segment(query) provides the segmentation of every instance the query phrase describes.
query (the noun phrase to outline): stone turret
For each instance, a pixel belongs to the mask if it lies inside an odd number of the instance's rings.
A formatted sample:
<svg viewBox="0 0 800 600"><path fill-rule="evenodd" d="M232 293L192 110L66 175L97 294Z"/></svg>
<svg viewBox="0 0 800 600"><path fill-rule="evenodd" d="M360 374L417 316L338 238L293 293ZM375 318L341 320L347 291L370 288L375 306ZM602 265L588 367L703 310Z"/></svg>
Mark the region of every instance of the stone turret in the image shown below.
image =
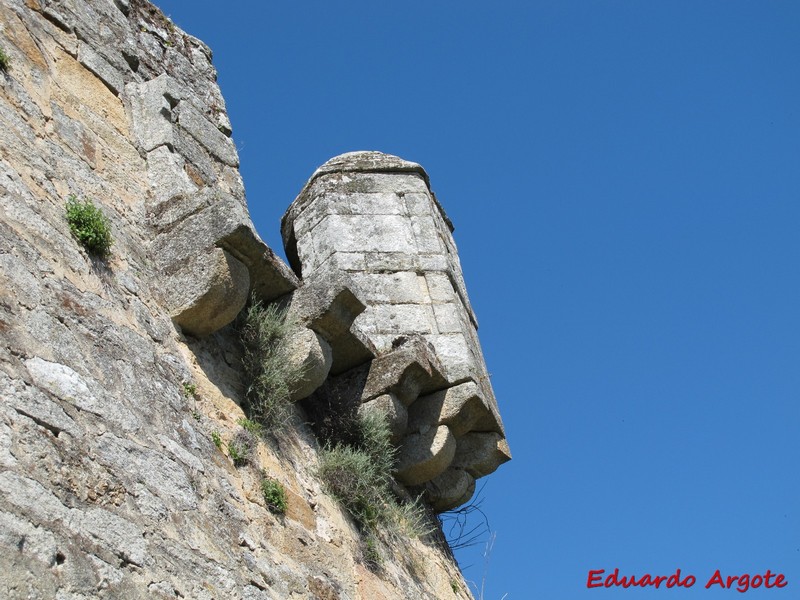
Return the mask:
<svg viewBox="0 0 800 600"><path fill-rule="evenodd" d="M389 414L395 438L400 445L397 478L412 489L423 490L434 508L442 511L466 502L474 493L475 479L490 473L511 457L477 336L477 320L468 298L450 222L430 188L428 176L420 165L378 152L352 152L333 158L318 169L282 218L282 235L290 264L305 286L328 288L345 277L352 292L366 307L355 319L351 329L356 338L366 338L378 358L346 370L333 368L322 391L361 404L360 410L379 409Z"/></svg>

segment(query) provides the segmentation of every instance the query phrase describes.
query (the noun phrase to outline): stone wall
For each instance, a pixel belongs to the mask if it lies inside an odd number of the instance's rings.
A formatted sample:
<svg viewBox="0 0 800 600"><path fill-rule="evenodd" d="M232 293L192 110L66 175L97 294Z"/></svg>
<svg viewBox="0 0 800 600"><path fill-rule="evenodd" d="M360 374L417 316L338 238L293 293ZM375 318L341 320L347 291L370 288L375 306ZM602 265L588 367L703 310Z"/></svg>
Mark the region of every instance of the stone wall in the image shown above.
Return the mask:
<svg viewBox="0 0 800 600"><path fill-rule="evenodd" d="M305 378L292 393L310 411L322 391L338 388L362 410L389 410L401 456L397 478L441 510L469 499L474 478L487 474L509 457L447 222L419 166L379 154L348 156L326 163L294 203L284 224L294 273L260 240L249 217L230 125L209 50L202 42L180 31L146 0L0 0L0 46L11 62L0 78L0 596L11 598L468 598L468 588L439 538L379 540L385 564L377 573L366 568L356 525L324 491L316 477L318 443L299 404L294 425L261 441L251 465L237 468L212 439L219 434L222 449L239 431L244 391L240 344L231 323L250 297L287 306L297 325L292 334L292 361L305 366ZM70 233L63 206L70 195L93 200L110 220L115 243L106 261L87 254ZM404 213L385 213L387 226L403 229L402 252L385 254L382 242L332 217L359 217L401 206ZM287 515L278 518L267 509L259 489L262 471L279 480L288 491ZM321 198L321 186L331 186L331 199L345 196L340 184L351 177L356 183L348 214ZM328 230L300 231L315 210ZM314 243L331 249L328 257L306 258Z"/></svg>

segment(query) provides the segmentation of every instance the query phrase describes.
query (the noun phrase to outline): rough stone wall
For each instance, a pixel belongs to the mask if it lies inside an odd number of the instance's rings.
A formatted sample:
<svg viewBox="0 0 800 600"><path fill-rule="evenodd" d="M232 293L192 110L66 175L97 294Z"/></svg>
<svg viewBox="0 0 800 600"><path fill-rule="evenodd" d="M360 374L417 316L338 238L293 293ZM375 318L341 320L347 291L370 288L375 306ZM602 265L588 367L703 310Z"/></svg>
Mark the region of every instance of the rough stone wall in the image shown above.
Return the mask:
<svg viewBox="0 0 800 600"><path fill-rule="evenodd" d="M464 406L474 407L475 400L449 402L447 394L471 383L480 388L477 414L493 416L493 444L464 445L477 420L458 434L459 455L476 458L444 465L480 477L508 457L473 328L461 330L474 362L461 375L420 335L389 346L357 321L368 322L374 302L349 270L301 281L259 238L249 219L235 145L207 46L178 29L146 0L0 0L0 46L11 60L8 72L0 72L0 596L10 598L467 598L470 594L456 567L434 537L425 540L381 539L384 567L376 574L365 567L355 524L323 490L316 476L318 444L300 408L294 425L260 442L253 464L237 469L211 439L216 431L226 443L237 433L244 391L239 342L230 324L250 296L286 304L299 324L292 337L293 361L305 366L306 377L293 391L294 400L313 397L317 390L343 384L366 407L424 406L421 395L452 409L445 427L454 429ZM111 221L114 245L105 262L88 255L70 234L63 205L71 194L94 201ZM261 470L280 481L289 492L286 517L275 517L266 507L259 489ZM445 272L456 287L447 301L473 322L454 250ZM413 412L407 411L401 428L396 421L396 441L407 447ZM465 500L466 492L454 499L455 481L445 496L428 491L439 507ZM416 431L443 418L425 412ZM428 468L416 457L405 470L418 473Z"/></svg>

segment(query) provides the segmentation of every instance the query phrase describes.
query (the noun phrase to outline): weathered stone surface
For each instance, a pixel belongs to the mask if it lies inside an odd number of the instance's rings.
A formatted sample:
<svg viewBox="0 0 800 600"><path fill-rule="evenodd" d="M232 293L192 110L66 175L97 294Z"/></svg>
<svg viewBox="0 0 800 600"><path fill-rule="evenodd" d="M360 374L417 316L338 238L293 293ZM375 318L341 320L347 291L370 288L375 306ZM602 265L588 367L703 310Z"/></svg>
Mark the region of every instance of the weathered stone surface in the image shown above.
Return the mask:
<svg viewBox="0 0 800 600"><path fill-rule="evenodd" d="M110 406L100 398L99 385L92 383L93 392L89 386L89 382L68 366L44 360L36 356L25 361L25 366L35 385L40 389L48 392L53 396L64 402L72 405L83 411L92 413L118 425L122 430L131 431L138 429L140 423L136 416L123 407ZM52 411L58 412L56 407L52 407Z"/></svg>
<svg viewBox="0 0 800 600"><path fill-rule="evenodd" d="M98 76L108 87L113 93L118 95L123 88L124 84L124 78L115 67L93 49L90 45L83 42L79 42L78 49L78 61Z"/></svg>
<svg viewBox="0 0 800 600"><path fill-rule="evenodd" d="M235 147L232 140L202 115L198 111L191 103L183 102L178 106L178 124L207 149L216 159L229 166L237 167L239 163Z"/></svg>
<svg viewBox="0 0 800 600"><path fill-rule="evenodd" d="M487 409L486 404L481 397L481 389L473 382L466 382L426 396L421 397L410 407L408 427L411 432L420 431L430 426L447 425L456 437L460 437L471 431L484 431L500 433L500 425L495 421L491 412Z"/></svg>
<svg viewBox="0 0 800 600"><path fill-rule="evenodd" d="M486 432L488 433L469 433L459 438L457 442L456 453L453 460L452 466L466 471L476 478L482 477L491 474L502 464L511 459L511 455L506 440L498 433Z"/></svg>
<svg viewBox="0 0 800 600"><path fill-rule="evenodd" d="M400 442L407 428L408 413L406 408L400 400L393 394L387 393L366 402L360 406L358 410L359 414L367 414L372 413L385 417L389 425L392 436L392 442L396 444Z"/></svg>
<svg viewBox="0 0 800 600"><path fill-rule="evenodd" d="M332 347L333 361L330 371L334 376L365 363L375 356L375 350L370 341L359 332L352 329L352 325L355 319L364 309L364 305L351 291L352 285L346 277L342 276L328 282L330 285L306 285L293 292L289 306L288 315L321 335Z"/></svg>
<svg viewBox="0 0 800 600"><path fill-rule="evenodd" d="M287 359L293 369L301 374L301 378L294 386L291 392L292 401L296 401L307 397L323 383L329 374L333 361L333 357L331 348L327 341L315 332L304 327L297 327L289 336L287 347Z"/></svg>
<svg viewBox="0 0 800 600"><path fill-rule="evenodd" d="M13 67L0 82L0 449L0 598L31 598L301 598L330 595L339 599L451 597L451 580L467 589L454 563L434 545L402 540L404 561L388 558L379 577L361 565L358 534L351 520L323 490L317 478L318 444L296 408L297 424L254 449L250 465L234 468L227 445L240 436L246 386L236 328L227 324L248 296L289 304L306 328L291 339L296 346L291 359L307 365L306 389L360 372L356 409L390 409L395 437L405 436L406 403L449 383L418 358L424 384L398 366L395 381L374 386L387 389L362 405L361 395L378 349L357 322L371 302L423 305L429 295L424 255L383 251L395 247L382 241L375 251L332 252L318 263L328 279L302 281L260 240L250 221L228 119L208 47L178 29L146 0L0 0L0 46L12 56ZM317 183L319 194L343 184L351 197L331 211L303 217L304 234L320 226L334 230L352 216L369 233L363 216L402 217L412 204L421 218L434 203L422 168L398 159L387 174L385 159L358 161L369 177L338 178L339 165ZM107 261L92 259L74 239L65 220L64 203L70 194L93 200L110 220L115 243ZM413 479L440 476L459 444L444 427L442 435L420 440L433 455L409 451L407 468ZM280 520L267 510L260 488L262 470L286 486L289 508ZM377 264L402 265L397 276L364 278L362 290L352 278ZM429 221L404 226L404 248ZM406 197L385 189L398 173L408 176L398 188ZM487 468L468 451L463 458L476 473ZM388 353L399 335L376 334ZM428 312L431 327L439 323L436 309Z"/></svg>
<svg viewBox="0 0 800 600"><path fill-rule="evenodd" d="M458 468L448 468L445 472L424 484L424 497L435 511L447 511L467 502L475 492L475 479L470 473Z"/></svg>
<svg viewBox="0 0 800 600"><path fill-rule="evenodd" d="M456 440L452 433L447 426L431 427L423 432L411 434L404 439L398 453L396 477L401 482L407 485L419 485L431 480L445 471L452 461L456 450Z"/></svg>
<svg viewBox="0 0 800 600"><path fill-rule="evenodd" d="M410 406L421 393L427 393L447 386L447 382L440 373L441 367L431 346L418 335L399 339L395 349L373 360L370 365L362 393L362 402L390 391L406 407Z"/></svg>
<svg viewBox="0 0 800 600"><path fill-rule="evenodd" d="M246 303L250 286L250 279L247 267L225 251L218 248L212 248L207 252L191 258L171 279L174 286L169 297L170 303L178 306L172 311L173 319L186 333L198 337L209 335L233 321Z"/></svg>
<svg viewBox="0 0 800 600"><path fill-rule="evenodd" d="M67 414L57 401L50 398L48 394L42 392L42 388L63 389L59 397L69 402L74 395L67 392L69 388L82 391L88 388L78 375L66 367L59 368L35 356L30 362L30 368L44 385L40 387L29 386L19 381L14 381L5 373L0 370L0 397L8 400L8 406L20 414L30 418L36 423L57 435L64 431L75 438L84 433L78 423ZM6 452L0 460L0 465L11 466L18 461L9 453L11 432L7 425L0 437L0 452ZM78 402L86 402L85 398L91 397L89 393Z"/></svg>
<svg viewBox="0 0 800 600"><path fill-rule="evenodd" d="M148 176L153 192L153 200L151 205L155 212L165 213L169 216L165 221L153 223L162 229L187 216L202 206L203 194L196 194L197 187L190 179L185 170L185 161L182 156L171 151L167 145L160 145L147 154ZM190 202L174 202L176 198L188 198ZM163 219L164 215L158 215ZM169 213L178 213L174 215Z"/></svg>

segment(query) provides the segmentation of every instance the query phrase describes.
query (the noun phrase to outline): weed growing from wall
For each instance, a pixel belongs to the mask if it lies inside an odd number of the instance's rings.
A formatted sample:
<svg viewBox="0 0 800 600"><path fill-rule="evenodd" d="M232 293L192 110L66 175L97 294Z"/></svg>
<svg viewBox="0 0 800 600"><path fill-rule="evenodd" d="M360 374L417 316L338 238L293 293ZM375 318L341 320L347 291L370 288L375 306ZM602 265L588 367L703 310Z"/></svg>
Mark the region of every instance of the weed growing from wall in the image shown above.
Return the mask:
<svg viewBox="0 0 800 600"><path fill-rule="evenodd" d="M246 429L242 428L237 431L233 438L228 444L228 453L235 467L244 466L252 461L258 444L258 438Z"/></svg>
<svg viewBox="0 0 800 600"><path fill-rule="evenodd" d="M384 513L384 495L389 485L384 479L383 474L378 471L367 453L349 446L339 445L330 448L325 448L321 453L320 476L328 492L342 504L362 529L376 528Z"/></svg>
<svg viewBox="0 0 800 600"><path fill-rule="evenodd" d="M368 533L363 538L361 541L361 549L362 561L369 570L375 572L379 571L383 565L384 560L380 551L378 539L372 534Z"/></svg>
<svg viewBox="0 0 800 600"><path fill-rule="evenodd" d="M0 71L7 72L10 65L10 58L2 48L0 48Z"/></svg>
<svg viewBox="0 0 800 600"><path fill-rule="evenodd" d="M221 451L225 448L234 466L239 467L243 466L252 462L254 456L258 445L258 438L249 431L241 427L228 444L223 441L219 432L215 431L211 432L211 438L216 447Z"/></svg>
<svg viewBox="0 0 800 600"><path fill-rule="evenodd" d="M241 338L244 348L243 366L249 383L246 393L251 418L269 428L275 428L285 424L290 416L290 402L291 388L300 378L302 374L292 367L287 359L287 351L286 346L288 335L294 324L287 319L285 311L275 304L264 306L256 300L246 311L241 328Z"/></svg>
<svg viewBox="0 0 800 600"><path fill-rule="evenodd" d="M287 507L287 500L285 490L282 484L278 481L265 475L261 482L261 491L266 504L270 511L277 514L285 514Z"/></svg>
<svg viewBox="0 0 800 600"><path fill-rule="evenodd" d="M402 534L417 538L431 530L426 516L418 502L400 503L392 490L392 472L395 461L396 450L390 442L391 434L387 420L383 415L371 413L358 418L359 440L353 444L339 443L327 446L321 451L319 475L327 490L350 513L365 536L370 536L381 527L391 534Z"/></svg>
<svg viewBox="0 0 800 600"><path fill-rule="evenodd" d="M66 205L66 218L72 234L90 254L103 258L107 257L113 242L109 219L89 200L80 201L75 195L70 195Z"/></svg>

